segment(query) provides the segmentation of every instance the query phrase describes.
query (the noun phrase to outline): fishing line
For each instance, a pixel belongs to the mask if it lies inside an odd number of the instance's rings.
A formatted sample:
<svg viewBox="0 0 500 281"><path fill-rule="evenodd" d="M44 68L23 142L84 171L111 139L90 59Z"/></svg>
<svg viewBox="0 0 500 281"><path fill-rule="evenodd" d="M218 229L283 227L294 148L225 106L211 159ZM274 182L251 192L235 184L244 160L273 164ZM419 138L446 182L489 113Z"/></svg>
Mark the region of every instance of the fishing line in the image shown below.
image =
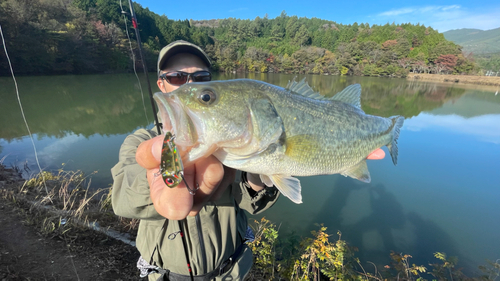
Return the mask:
<svg viewBox="0 0 500 281"><path fill-rule="evenodd" d="M120 0L120 4L121 12L123 16L128 40L131 54L132 55L133 67L134 73L138 82L141 94L142 101L146 119L147 121L147 126L150 123L148 118L145 103L144 96L141 82L136 71L136 61L135 54L133 51L132 45L128 29L126 17L125 14L127 13L123 10L122 1L123 0Z"/></svg>
<svg viewBox="0 0 500 281"><path fill-rule="evenodd" d="M11 73L15 86L16 93L18 102L24 122L30 137L34 151L35 159L41 175L42 175L42 178L46 192L47 196L49 194L45 179L44 174L40 165L36 148L33 137L26 119L23 108L20 98L17 82L14 73L9 55L7 49L5 41L1 24L0 25L0 34L2 39L4 50L5 53L8 61Z"/></svg>

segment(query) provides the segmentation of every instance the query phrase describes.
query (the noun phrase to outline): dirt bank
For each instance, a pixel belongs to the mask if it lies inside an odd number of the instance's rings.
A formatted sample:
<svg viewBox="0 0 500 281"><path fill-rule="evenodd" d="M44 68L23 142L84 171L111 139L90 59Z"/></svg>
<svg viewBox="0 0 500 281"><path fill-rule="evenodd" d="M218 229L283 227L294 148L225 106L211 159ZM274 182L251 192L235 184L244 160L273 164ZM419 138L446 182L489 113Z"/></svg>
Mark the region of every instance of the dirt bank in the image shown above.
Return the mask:
<svg viewBox="0 0 500 281"><path fill-rule="evenodd" d="M412 80L430 81L441 82L447 82L465 84L490 85L488 86L500 86L500 77L488 76L483 76L461 75L450 75L428 74L414 74L410 73L407 77L407 79Z"/></svg>
<svg viewBox="0 0 500 281"><path fill-rule="evenodd" d="M0 280L138 280L138 270L134 267L139 254L136 248L98 232L69 223L58 227L60 220L49 212L39 212L19 196L12 196L24 182L17 170L5 168L0 162Z"/></svg>

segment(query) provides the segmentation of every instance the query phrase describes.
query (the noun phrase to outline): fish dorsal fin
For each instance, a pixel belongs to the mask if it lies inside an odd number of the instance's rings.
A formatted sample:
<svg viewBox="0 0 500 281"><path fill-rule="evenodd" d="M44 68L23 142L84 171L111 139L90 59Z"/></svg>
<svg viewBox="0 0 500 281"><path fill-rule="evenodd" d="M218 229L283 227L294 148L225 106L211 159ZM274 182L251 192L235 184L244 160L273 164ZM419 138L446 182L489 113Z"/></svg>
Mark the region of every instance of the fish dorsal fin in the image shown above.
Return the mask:
<svg viewBox="0 0 500 281"><path fill-rule="evenodd" d="M314 99L321 100L326 100L326 98L322 95L312 89L305 80L307 78L303 78L300 82L296 82L294 77L294 79L293 80L288 82L286 89L287 89L303 96Z"/></svg>
<svg viewBox="0 0 500 281"><path fill-rule="evenodd" d="M350 104L358 108L361 108L360 98L361 96L361 88L360 84L354 84L345 88L345 89L331 97L330 100L335 100Z"/></svg>

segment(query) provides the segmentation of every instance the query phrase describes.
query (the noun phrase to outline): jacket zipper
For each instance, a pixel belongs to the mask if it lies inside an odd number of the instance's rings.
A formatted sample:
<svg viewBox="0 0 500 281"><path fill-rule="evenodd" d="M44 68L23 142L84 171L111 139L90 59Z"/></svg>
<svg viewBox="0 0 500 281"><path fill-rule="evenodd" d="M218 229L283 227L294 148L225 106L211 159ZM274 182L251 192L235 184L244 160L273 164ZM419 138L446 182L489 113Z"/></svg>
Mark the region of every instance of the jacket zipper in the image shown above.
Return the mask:
<svg viewBox="0 0 500 281"><path fill-rule="evenodd" d="M195 218L197 229L200 246L201 254L203 265L204 270L207 271L207 265L206 252L203 237L203 235L201 223L199 213L195 216Z"/></svg>

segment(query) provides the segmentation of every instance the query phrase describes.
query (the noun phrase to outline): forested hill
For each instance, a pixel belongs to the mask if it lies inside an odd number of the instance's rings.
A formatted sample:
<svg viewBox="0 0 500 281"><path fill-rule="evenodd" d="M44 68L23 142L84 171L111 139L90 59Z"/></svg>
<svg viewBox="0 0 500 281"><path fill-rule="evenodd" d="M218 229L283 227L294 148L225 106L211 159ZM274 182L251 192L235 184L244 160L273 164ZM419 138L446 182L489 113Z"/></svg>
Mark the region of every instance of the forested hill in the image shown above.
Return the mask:
<svg viewBox="0 0 500 281"><path fill-rule="evenodd" d="M477 55L500 53L500 28L493 29L489 30L469 29L460 29L447 31L443 33L446 39L454 42L462 46L466 52L471 52Z"/></svg>
<svg viewBox="0 0 500 281"><path fill-rule="evenodd" d="M157 53L161 47L174 40L181 39L193 42L206 50L215 63L215 68L222 71L242 71L312 73L404 77L409 71L439 73L470 73L475 71L475 64L468 58L463 56L459 46L445 39L443 35L430 27L408 24L388 24L381 26L365 23L341 24L336 22L314 18L310 19L287 15L284 11L276 18L258 17L253 20L242 20L233 18L201 21L175 21L156 14L138 4L134 4L147 57L147 63L151 71L155 70ZM130 71L132 66L129 46L119 0L0 0L0 20L16 74L94 73ZM0 74L5 75L9 74L5 56L0 57ZM128 21L130 34L134 45L135 37Z"/></svg>

